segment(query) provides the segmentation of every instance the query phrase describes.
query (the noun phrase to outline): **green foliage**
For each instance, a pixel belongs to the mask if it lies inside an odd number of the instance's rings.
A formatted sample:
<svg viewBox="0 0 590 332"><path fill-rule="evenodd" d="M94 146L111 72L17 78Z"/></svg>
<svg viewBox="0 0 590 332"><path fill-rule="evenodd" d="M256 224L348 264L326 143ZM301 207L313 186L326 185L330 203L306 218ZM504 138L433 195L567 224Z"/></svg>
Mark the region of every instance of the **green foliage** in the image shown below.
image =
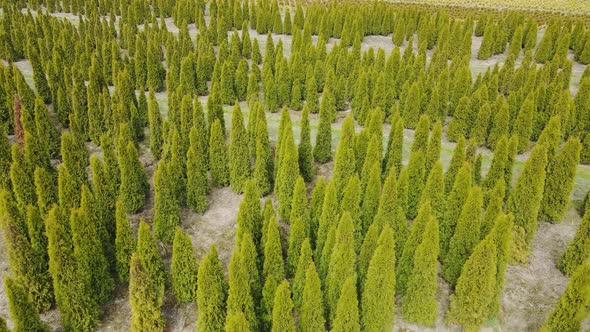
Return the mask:
<svg viewBox="0 0 590 332"><path fill-rule="evenodd" d="M475 247L473 253L466 262L462 270L461 276L458 280L455 294L451 295L450 308L446 318L450 321L456 322L462 325L465 330L478 330L483 322L487 319L490 302L493 301L496 286L497 258L497 252L496 247L492 239L488 237Z"/></svg>
<svg viewBox="0 0 590 332"><path fill-rule="evenodd" d="M247 133L243 123L243 117L238 103L235 104L232 114L229 149L229 162L230 184L231 189L235 192L242 192L245 181L250 177L250 162L249 157Z"/></svg>
<svg viewBox="0 0 590 332"><path fill-rule="evenodd" d="M10 166L10 180L14 194L14 198L17 202L20 209L24 209L25 206L35 204L36 201L32 165L27 160L23 152L18 144L13 144L11 152L12 156L12 163Z"/></svg>
<svg viewBox="0 0 590 332"><path fill-rule="evenodd" d="M590 257L590 210L587 209L577 230L574 238L561 258L558 265L559 269L568 276L572 275L578 266L579 266Z"/></svg>
<svg viewBox="0 0 590 332"><path fill-rule="evenodd" d="M275 189L279 204L279 214L282 220L288 220L291 212L291 207L293 192L297 178L299 177L299 169L297 148L293 136L292 128L290 124L283 130L280 151L281 156L276 180L278 188Z"/></svg>
<svg viewBox="0 0 590 332"><path fill-rule="evenodd" d="M448 251L451 240L455 232L455 228L470 190L472 181L471 171L471 167L468 162L464 162L455 180L452 191L450 193L447 199L444 217L440 225L440 247L441 257L445 257Z"/></svg>
<svg viewBox="0 0 590 332"><path fill-rule="evenodd" d="M16 282L22 285L28 291L28 295L36 309L40 311L49 309L53 300L53 296L51 286L51 278L47 272L47 264L45 248L35 246L46 241L44 238L39 239L33 243L33 237L34 231L30 214L25 219L15 203L13 198L7 190L0 191L0 225L2 230L5 249L11 273ZM42 224L35 228L40 229L41 237L43 233Z"/></svg>
<svg viewBox="0 0 590 332"><path fill-rule="evenodd" d="M425 156L423 150L418 150L410 155L410 158L408 166L408 183L409 187L408 196L408 207L406 213L407 219L414 219L417 214L420 200L424 186L425 172Z"/></svg>
<svg viewBox="0 0 590 332"><path fill-rule="evenodd" d="M150 148L153 155L155 159L159 159L161 155L163 143L162 123L162 119L157 101L151 89L148 102L148 117L150 137Z"/></svg>
<svg viewBox="0 0 590 332"><path fill-rule="evenodd" d="M171 243L173 239L175 227L180 224L180 207L177 198L174 196L171 172L168 162L163 158L158 164L154 177L155 194L154 205L154 235L160 240L166 243Z"/></svg>
<svg viewBox="0 0 590 332"><path fill-rule="evenodd" d="M116 268L118 275L119 281L124 282L128 281L129 277L130 265L131 257L136 248L136 240L133 235L129 221L125 212L124 206L121 200L118 200L116 204L116 234L115 239L116 261Z"/></svg>
<svg viewBox="0 0 590 332"><path fill-rule="evenodd" d="M197 274L198 272L197 263L194 256L192 243L188 235L184 234L178 226L175 232L172 251L171 274L171 282L176 298L179 303L196 302L197 280Z"/></svg>
<svg viewBox="0 0 590 332"><path fill-rule="evenodd" d="M514 215L516 228L521 229L524 233L524 241L526 248L518 248L528 253L528 246L531 242L536 232L538 224L537 216L541 204L546 173L547 157L547 148L543 145L538 144L533 150L522 171L512 192L507 202L506 210Z"/></svg>
<svg viewBox="0 0 590 332"><path fill-rule="evenodd" d="M517 135L519 141L518 148L518 152L521 153L525 151L529 144L529 141L532 134L533 126L533 118L536 112L536 107L533 94L529 94L523 103L516 119L516 122L513 126L513 133Z"/></svg>
<svg viewBox="0 0 590 332"><path fill-rule="evenodd" d="M471 101L468 96L463 96L459 101L457 108L453 113L453 117L450 123L447 131L447 135L450 141L456 142L462 137L466 137L468 133L470 128L469 117L471 110Z"/></svg>
<svg viewBox="0 0 590 332"><path fill-rule="evenodd" d="M458 171L462 167L465 160L465 151L466 143L465 139L461 138L458 141L455 147L452 158L446 172L445 171L444 183L445 193L450 193L453 187Z"/></svg>
<svg viewBox="0 0 590 332"><path fill-rule="evenodd" d="M243 312L247 319L251 330L257 330L258 326L258 321L256 315L254 302L249 283L248 271L246 267L243 263L243 258L239 247L235 245L232 255L229 267L229 288L227 302L227 312L228 316L238 312Z"/></svg>
<svg viewBox="0 0 590 332"><path fill-rule="evenodd" d="M270 192L273 184L274 174L274 162L272 156L267 127L266 117L264 110L259 103L256 130L255 155L254 177L258 190L261 195L265 195Z"/></svg>
<svg viewBox="0 0 590 332"><path fill-rule="evenodd" d="M245 234L249 234L256 245L260 243L262 232L263 221L261 213L259 196L257 192L256 187L253 181L250 180L245 183L243 198L239 206L237 220L237 240L239 243Z"/></svg>
<svg viewBox="0 0 590 332"><path fill-rule="evenodd" d="M208 179L206 153L206 146L204 146L204 141L200 138L196 127L191 128L189 137L190 141L190 147L187 154L187 194L187 204L190 208L199 213L202 213L206 211L208 207L207 194L210 190ZM205 129L200 128L202 132Z"/></svg>
<svg viewBox="0 0 590 332"><path fill-rule="evenodd" d="M309 117L309 107L305 104L301 117L301 126L300 141L298 149L299 162L299 166L301 175L306 182L310 182L314 179L315 175L313 161L313 152L311 144L310 122Z"/></svg>
<svg viewBox="0 0 590 332"><path fill-rule="evenodd" d="M158 246L149 225L142 220L140 220L138 231L137 251L136 252L141 263L144 269L150 284L149 286L156 296L154 300L157 307L161 307L164 295L165 286L167 277L163 262L159 252Z"/></svg>
<svg viewBox="0 0 590 332"><path fill-rule="evenodd" d="M505 189L505 185L503 180L499 180L496 184L492 190L488 194L486 211L484 217L482 221L481 230L481 238L485 238L485 237L492 229L496 220L496 217L502 212L504 203Z"/></svg>
<svg viewBox="0 0 590 332"><path fill-rule="evenodd" d="M369 227L373 222L379 206L380 197L381 193L381 163L374 163L369 176L368 183L364 192L364 196L361 210L362 232L363 236L365 234Z"/></svg>
<svg viewBox="0 0 590 332"><path fill-rule="evenodd" d="M299 326L300 331L305 332L325 331L325 327L324 306L320 280L315 267L315 264L309 264L305 274L305 284L303 292L302 303L300 311Z"/></svg>
<svg viewBox="0 0 590 332"><path fill-rule="evenodd" d="M357 175L355 174L349 181L344 191L344 195L340 203L340 213L349 212L354 226L354 248L358 251L362 242L363 236L362 230L361 209L360 203L361 195L361 185Z"/></svg>
<svg viewBox="0 0 590 332"><path fill-rule="evenodd" d="M226 319L226 298L227 286L225 283L223 269L214 245L212 245L209 251L199 264L197 280L197 304L198 308L197 329L198 332L211 332L223 330Z"/></svg>
<svg viewBox="0 0 590 332"><path fill-rule="evenodd" d="M487 141L487 146L495 150L496 144L501 137L509 134L509 125L510 119L509 106L505 101L497 112L493 119L492 126Z"/></svg>
<svg viewBox="0 0 590 332"><path fill-rule="evenodd" d="M214 186L221 187L229 185L229 175L228 154L222 127L220 121L215 120L211 128L209 146L209 167L210 173Z"/></svg>
<svg viewBox="0 0 590 332"><path fill-rule="evenodd" d="M14 324L13 331L18 332L37 331L41 332L50 331L49 327L44 323L42 322L34 305L29 299L25 288L10 277L5 277L5 289L11 317Z"/></svg>
<svg viewBox="0 0 590 332"><path fill-rule="evenodd" d="M122 200L127 212L136 212L142 208L144 204L148 189L149 189L146 174L140 161L137 149L133 143L129 142L126 147L125 153L119 152L119 163L121 166L121 176L120 197Z"/></svg>
<svg viewBox="0 0 590 332"><path fill-rule="evenodd" d="M90 331L94 329L99 322L99 312L98 307L91 295L90 286L85 279L81 277L77 270L77 263L75 257L71 233L68 219L60 208L54 206L47 216L46 223L48 243L49 271L53 280L53 286L55 294L56 303L61 314L61 324L65 331Z"/></svg>
<svg viewBox="0 0 590 332"><path fill-rule="evenodd" d="M165 326L165 322L161 314L161 299L157 289L152 288L154 281L148 270L144 265L138 253L134 253L131 259L130 268L130 276L129 295L131 307L131 331L163 331Z"/></svg>
<svg viewBox="0 0 590 332"><path fill-rule="evenodd" d="M445 206L446 200L444 188L443 167L440 161L437 161L432 168L429 175L420 199L420 205L426 201L430 201L432 206L434 215L437 220L443 220L444 216Z"/></svg>
<svg viewBox="0 0 590 332"><path fill-rule="evenodd" d="M322 107L320 109L318 131L317 130L315 145L313 151L314 158L317 162L322 163L326 163L331 159L332 141L332 128L331 130L332 116L331 111L329 105L329 100L324 101L324 98L322 101Z"/></svg>
<svg viewBox="0 0 590 332"><path fill-rule="evenodd" d="M590 264L587 261L575 269L566 289L553 312L549 316L546 323L545 329L549 331L579 331L581 328L581 322L588 314L587 308L590 291Z"/></svg>
<svg viewBox="0 0 590 332"><path fill-rule="evenodd" d="M354 248L354 235L353 237L354 228L351 216L349 212L344 212L340 220L337 230L333 249L331 254L326 282L327 298L327 305L329 317L334 321L337 311L337 306L343 290L342 281L348 279L356 285L356 277L355 266L356 256ZM357 309L357 317L358 315L358 305L356 305ZM356 291L354 293L356 300Z"/></svg>
<svg viewBox="0 0 590 332"><path fill-rule="evenodd" d="M349 180L355 172L355 151L353 146L354 128L354 122L351 116L344 119L342 126L342 134L337 149L334 163L333 174L333 180L337 194L338 200L341 200L344 193L344 189L348 184Z"/></svg>
<svg viewBox="0 0 590 332"><path fill-rule="evenodd" d="M225 326L225 332L247 332L251 331L247 320L245 316L242 312L237 312L229 315L227 318Z"/></svg>
<svg viewBox="0 0 590 332"><path fill-rule="evenodd" d="M312 256L312 251L310 243L309 238L306 238L302 243L297 265L296 271L293 280L293 298L294 306L297 311L301 308L305 283L306 273L308 268L310 264L314 264Z"/></svg>
<svg viewBox="0 0 590 332"><path fill-rule="evenodd" d="M570 194L573 188L577 168L580 158L581 144L577 138L571 137L563 147L560 153L549 163L546 176L545 187L539 213L539 218L554 222L559 222L567 210Z"/></svg>
<svg viewBox="0 0 590 332"><path fill-rule="evenodd" d="M333 327L331 331L338 332L360 332L358 300L354 279L353 277L348 277L343 284L341 294L339 298L335 315L332 325Z"/></svg>
<svg viewBox="0 0 590 332"><path fill-rule="evenodd" d="M409 235L402 249L402 255L397 265L396 276L396 292L404 297L408 289L409 284L414 268L415 261L414 257L417 249L422 242L424 232L429 221L432 217L432 210L430 202L424 202L420 208L418 215L412 224ZM436 250L431 247L430 250Z"/></svg>
<svg viewBox="0 0 590 332"><path fill-rule="evenodd" d="M464 204L452 237L449 244L449 251L443 255L443 261L442 276L453 286L455 286L460 275L464 264L467 260L480 240L480 234L482 214L481 213L483 206L483 195L480 187L472 187Z"/></svg>
<svg viewBox="0 0 590 332"><path fill-rule="evenodd" d="M397 174L401 171L402 160L403 154L403 119L398 119L390 124L392 124L388 140L387 148L384 159L384 172L388 172L394 166Z"/></svg>
<svg viewBox="0 0 590 332"><path fill-rule="evenodd" d="M273 308L272 331L277 332L289 331L294 332L295 330L295 326L293 317L292 313L293 309L293 303L291 299L291 293L289 283L287 280L284 280L278 287L275 293L275 296Z"/></svg>
<svg viewBox="0 0 590 332"><path fill-rule="evenodd" d="M368 269L366 282L362 292L361 301L361 325L363 331L381 331L386 330L393 325L395 302L395 255L393 231L388 225L385 225L379 239L379 245L372 256Z"/></svg>
<svg viewBox="0 0 590 332"><path fill-rule="evenodd" d="M413 266L412 273L408 281L407 291L403 299L402 308L402 316L408 320L426 326L432 326L436 321L438 310L438 304L435 297L437 292L438 285L437 280L437 259L439 252L438 235L438 221L433 217L428 217L429 219L425 226L421 242L416 249Z"/></svg>
<svg viewBox="0 0 590 332"><path fill-rule="evenodd" d="M287 259L287 274L291 277L295 275L296 270L303 243L309 236L310 230L309 224L310 220L308 205L306 186L302 177L298 177L293 193L293 198L291 206L291 214L289 219L290 225L290 230L288 242Z"/></svg>
<svg viewBox="0 0 590 332"><path fill-rule="evenodd" d="M93 210L94 206L94 199L89 189L85 185L82 189L81 207L71 211L70 218L70 224L74 249L74 255L76 259L78 272L82 278L86 279L96 302L100 304L106 303L111 299L114 288L114 283L113 279L109 273L109 266L100 241L100 232L104 231L96 221L96 216Z"/></svg>
<svg viewBox="0 0 590 332"><path fill-rule="evenodd" d="M252 295L256 308L259 308L262 288L259 267L258 263L259 263L257 248L250 234L246 232L240 241L240 247L242 259L242 264L246 267L250 292Z"/></svg>

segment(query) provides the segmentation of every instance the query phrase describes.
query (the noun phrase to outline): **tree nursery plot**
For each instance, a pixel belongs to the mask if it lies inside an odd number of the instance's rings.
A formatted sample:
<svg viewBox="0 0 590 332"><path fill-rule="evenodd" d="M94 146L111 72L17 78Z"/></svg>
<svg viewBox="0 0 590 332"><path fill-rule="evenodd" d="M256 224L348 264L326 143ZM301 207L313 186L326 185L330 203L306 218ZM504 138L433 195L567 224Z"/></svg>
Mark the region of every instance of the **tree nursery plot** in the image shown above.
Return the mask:
<svg viewBox="0 0 590 332"><path fill-rule="evenodd" d="M589 331L590 325L590 68L590 15L586 4L565 0L528 2L484 1L422 2L342 1L279 2L274 0L0 0L0 318L0 331L227 331L375 332L384 331Z"/></svg>

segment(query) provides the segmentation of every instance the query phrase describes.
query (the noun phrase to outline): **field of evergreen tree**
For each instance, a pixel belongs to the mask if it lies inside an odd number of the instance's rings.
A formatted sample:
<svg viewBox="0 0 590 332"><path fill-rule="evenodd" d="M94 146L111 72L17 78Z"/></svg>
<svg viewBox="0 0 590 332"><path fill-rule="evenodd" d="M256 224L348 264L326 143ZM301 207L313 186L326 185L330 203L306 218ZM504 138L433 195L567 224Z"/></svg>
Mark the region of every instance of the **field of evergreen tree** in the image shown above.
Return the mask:
<svg viewBox="0 0 590 332"><path fill-rule="evenodd" d="M453 1L453 6L389 2L281 2L271 0L0 0L0 315L0 332L9 331L458 331L581 331L590 329L590 71L590 20L583 3L566 0L511 2L512 10L495 10L506 1Z"/></svg>

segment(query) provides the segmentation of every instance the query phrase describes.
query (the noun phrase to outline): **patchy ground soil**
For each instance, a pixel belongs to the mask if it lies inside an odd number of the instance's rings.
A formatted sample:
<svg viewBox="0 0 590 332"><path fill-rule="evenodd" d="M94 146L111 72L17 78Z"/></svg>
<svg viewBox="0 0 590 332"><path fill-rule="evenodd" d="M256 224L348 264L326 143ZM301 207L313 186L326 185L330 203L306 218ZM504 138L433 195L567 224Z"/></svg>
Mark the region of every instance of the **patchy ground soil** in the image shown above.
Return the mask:
<svg viewBox="0 0 590 332"><path fill-rule="evenodd" d="M498 319L487 322L483 330L532 331L539 328L567 285L567 278L554 266L574 235L580 219L571 205L567 217L559 224L541 223L533 244L533 251L527 266L509 266L506 275L506 286L501 301L501 315ZM227 267L231 255L235 233L237 212L241 196L232 192L229 188L213 188L209 197L209 210L202 215L185 208L181 212L182 221L181 228L191 237L196 257L199 261L213 244L217 247L223 266ZM117 287L115 300L104 307L103 319L99 331L117 331L128 330L131 315L126 285ZM195 331L197 311L195 304L181 305L175 304L173 295L168 290L163 314L167 321L167 331ZM451 291L446 283L440 279L437 297L439 304L439 316L435 327L429 329L404 322L397 313L394 331L449 331L454 329L446 326L444 318ZM150 182L150 192L144 208L140 213L129 216L134 230L142 218L151 224L153 213L153 175L156 165L147 146L143 143L140 147L140 158ZM473 37L471 67L475 77L497 63L501 64L505 61L506 55L496 55L487 60L477 60L476 56L481 44L482 37ZM590 187L590 166L579 166L572 197L573 202L581 201ZM362 50L383 48L388 55L394 47L390 36L368 36L363 39ZM276 142L280 113L271 113L267 115L270 140ZM442 163L446 167L450 161L455 144L443 138L441 156ZM346 111L339 113L338 119L332 126L333 150L335 150ZM15 62L29 84L34 87L32 69L29 61ZM59 330L59 311L53 310L42 315L42 319L50 324L55 331ZM573 69L571 91L575 93L585 66L575 63ZM299 141L301 112L290 111L295 141ZM413 130L404 130L404 161L408 158L414 134ZM292 36L272 35L274 43L282 39L285 56L289 56ZM4 284L0 282L0 316L8 317L8 309L4 291ZM0 245L0 278L9 273L4 247ZM331 177L333 162L316 166L318 176ZM484 175L493 157L491 150L479 149L483 156L483 169ZM166 93L157 93L156 98L165 117L168 109ZM257 38L263 55L267 36L249 29L251 38ZM517 156L515 167L515 179L520 172L528 154ZM162 245L160 250L168 267L171 254L171 247ZM318 122L318 114L310 114L313 144ZM168 30L178 33L178 29L170 18L165 20ZM69 14L54 14L76 23L79 17ZM249 108L246 102L240 104L247 124ZM225 106L226 125L230 123L231 107ZM385 148L390 127L387 123L384 127L384 146ZM100 155L100 149L89 143L89 151ZM191 36L196 36L197 30L194 24L188 26ZM332 47L338 40L329 39L328 48ZM200 102L206 105L207 96L199 97ZM287 227L282 227L280 232L287 235ZM400 47L401 53L407 47L407 43ZM544 31L540 30L538 38L542 37ZM590 328L590 322L586 322L586 328ZM415 41L413 48L418 48Z"/></svg>

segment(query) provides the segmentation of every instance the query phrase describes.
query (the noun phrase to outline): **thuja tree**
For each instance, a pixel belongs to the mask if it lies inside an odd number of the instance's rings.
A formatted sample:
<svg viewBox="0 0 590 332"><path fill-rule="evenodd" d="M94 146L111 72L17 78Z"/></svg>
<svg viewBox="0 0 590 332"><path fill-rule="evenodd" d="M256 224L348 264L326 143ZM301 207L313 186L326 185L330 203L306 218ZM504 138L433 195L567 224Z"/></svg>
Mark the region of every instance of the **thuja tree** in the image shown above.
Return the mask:
<svg viewBox="0 0 590 332"><path fill-rule="evenodd" d="M248 282L248 272L245 265L243 263L243 258L239 247L235 245L232 255L229 267L229 286L227 302L227 314L230 315L240 311L244 313L248 321L251 330L257 330L259 324L256 315L254 302Z"/></svg>
<svg viewBox="0 0 590 332"><path fill-rule="evenodd" d="M318 130L316 136L316 140L313 152L314 158L317 162L321 163L325 163L331 159L331 148L332 135L331 131L332 115L329 108L328 104L329 100L322 103L322 107L320 109L319 121L319 125Z"/></svg>
<svg viewBox="0 0 590 332"><path fill-rule="evenodd" d="M148 188L148 184L146 175L142 165L139 159L138 151L133 142L129 142L124 151L119 152L119 163L121 167L121 178L120 197L123 202L127 212L135 212L139 210L143 207Z"/></svg>
<svg viewBox="0 0 590 332"><path fill-rule="evenodd" d="M189 137L190 141L190 147L187 154L187 204L190 208L199 213L202 213L206 211L208 207L207 195L210 190L208 179L208 168L206 157L206 146L203 145L203 140L199 139L199 135L196 127L191 128ZM201 131L205 131L202 127Z"/></svg>
<svg viewBox="0 0 590 332"><path fill-rule="evenodd" d="M131 310L131 331L137 332L142 331L163 331L165 326L165 322L161 314L161 308L158 304L159 298L158 290L153 287L153 282L149 272L140 259L138 253L134 253L131 259L130 270L130 277L129 294Z"/></svg>
<svg viewBox="0 0 590 332"><path fill-rule="evenodd" d="M360 332L360 324L357 291L355 286L354 277L348 277L344 282L341 294L338 302L334 319L332 323L332 331L337 332Z"/></svg>
<svg viewBox="0 0 590 332"><path fill-rule="evenodd" d="M11 317L14 325L13 330L17 332L33 331L46 332L50 331L49 326L42 322L36 309L35 306L28 297L27 290L21 285L10 277L5 277L5 285L6 295L8 299L8 304Z"/></svg>
<svg viewBox="0 0 590 332"><path fill-rule="evenodd" d="M547 149L543 144L538 144L533 150L522 171L512 192L508 200L506 210L514 215L515 228L520 229L521 239L524 243L524 248L516 248L525 252L525 257L528 256L528 246L531 242L536 232L538 224L537 216L541 203L546 172L547 156ZM516 241L518 244L523 242Z"/></svg>
<svg viewBox="0 0 590 332"><path fill-rule="evenodd" d="M342 292L342 280L351 278L353 282L356 278L355 265L356 255L354 249L354 238L353 234L354 230L350 213L346 212L341 217L336 233L334 245L330 259L328 273L326 283L328 311L329 316L333 322L336 313L338 300L341 296ZM355 296L356 299L356 291Z"/></svg>
<svg viewBox="0 0 590 332"><path fill-rule="evenodd" d="M311 144L310 122L309 117L309 108L306 104L303 109L301 120L301 126L300 141L298 149L299 163L300 171L301 175L306 182L311 182L315 176L314 172L313 157L313 152Z"/></svg>
<svg viewBox="0 0 590 332"><path fill-rule="evenodd" d="M477 330L488 316L488 310L490 303L494 298L496 284L497 260L497 250L492 238L488 237L478 245L463 267L461 275L458 281L455 293L451 297L450 308L447 314L447 320L461 324L465 330Z"/></svg>
<svg viewBox="0 0 590 332"><path fill-rule="evenodd" d="M196 300L197 282L197 275L198 271L197 264L193 251L193 247L190 239L188 235L183 233L181 229L177 226L175 233L173 244L171 271L171 281L173 290L177 300L180 303L194 302Z"/></svg>
<svg viewBox="0 0 590 332"><path fill-rule="evenodd" d="M568 276L572 275L576 268L590 257L590 209L586 209L586 212L578 228L575 236L562 257L558 265L559 269Z"/></svg>
<svg viewBox="0 0 590 332"><path fill-rule="evenodd" d="M171 243L174 236L174 230L177 225L180 224L180 207L177 199L174 194L172 184L172 178L170 173L169 164L166 160L162 159L158 164L154 177L155 194L154 205L154 231L156 238L167 243Z"/></svg>
<svg viewBox="0 0 590 332"><path fill-rule="evenodd" d="M395 253L393 231L388 225L385 225L379 239L379 245L375 251L371 259L364 288L361 299L361 326L363 331L381 331L386 330L392 326L395 306Z"/></svg>
<svg viewBox="0 0 590 332"><path fill-rule="evenodd" d="M226 318L225 302L227 294L227 286L224 279L224 272L215 247L212 245L209 251L202 260L198 268L197 283L197 302L198 308L197 331L202 332L211 332L223 330Z"/></svg>
<svg viewBox="0 0 590 332"><path fill-rule="evenodd" d="M433 217L430 218L426 225L421 243L416 249L413 270L408 282L408 288L402 304L402 315L409 320L427 326L433 325L436 320L438 309L438 304L435 298L438 286L437 281L437 257L439 252L438 247L438 221Z"/></svg>
<svg viewBox="0 0 590 332"><path fill-rule="evenodd" d="M61 323L65 331L86 331L93 330L97 325L99 321L99 312L98 307L91 295L91 290L88 284L78 273L70 228L68 224L68 219L58 206L54 206L48 215L46 223L48 242L49 270L53 280L53 284L56 302L61 314Z"/></svg>
<svg viewBox="0 0 590 332"><path fill-rule="evenodd" d="M243 123L243 118L239 103L235 104L232 114L229 149L229 162L230 184L231 189L235 192L241 192L245 181L250 177L250 159L249 157L247 133Z"/></svg>
<svg viewBox="0 0 590 332"><path fill-rule="evenodd" d="M273 306L272 332L295 332L295 326L292 312L293 310L293 303L291 299L291 294L289 282L285 279L278 287L275 293L274 305Z"/></svg>
<svg viewBox="0 0 590 332"><path fill-rule="evenodd" d="M116 228L115 245L116 267L119 281L124 282L128 281L129 275L131 257L136 248L136 240L132 232L130 224L125 211L124 206L121 200L118 200L116 204Z"/></svg>
<svg viewBox="0 0 590 332"><path fill-rule="evenodd" d="M162 259L160 255L156 240L153 235L149 225L145 221L141 220L139 224L138 235L137 248L136 252L141 263L146 272L147 276L143 279L150 281L148 286L155 295L152 302L159 308L161 307L163 302L165 285L167 277L164 267Z"/></svg>
<svg viewBox="0 0 590 332"><path fill-rule="evenodd" d="M577 138L572 137L566 143L559 154L555 158L548 166L543 196L539 213L539 218L554 222L559 222L566 211L569 201L569 197L574 185L574 180L580 158L581 144Z"/></svg>
<svg viewBox="0 0 590 332"><path fill-rule="evenodd" d="M223 132L220 121L216 120L212 125L210 133L209 150L209 168L214 187L215 186L221 187L229 185L229 172L228 155Z"/></svg>
<svg viewBox="0 0 590 332"><path fill-rule="evenodd" d="M285 128L282 134L280 166L279 167L276 180L278 188L276 194L278 196L279 206L279 214L282 220L288 220L291 211L291 207L293 191L299 172L298 155L297 150L293 136L292 128L290 125Z"/></svg>
<svg viewBox="0 0 590 332"><path fill-rule="evenodd" d="M13 198L7 190L0 191L0 224L3 234L3 238L11 273L15 281L25 286L37 310L48 310L53 300L53 296L51 286L51 278L46 271L47 263L43 256L43 252L37 252L29 240L29 234L27 234L27 225L24 217L18 209ZM29 229L30 233L34 229Z"/></svg>
<svg viewBox="0 0 590 332"><path fill-rule="evenodd" d="M259 195L253 181L250 180L246 182L244 189L244 194L242 200L239 205L237 220L237 241L240 242L244 234L250 234L250 235L257 246L260 242L263 222L261 213Z"/></svg>
<svg viewBox="0 0 590 332"><path fill-rule="evenodd" d="M299 327L300 331L305 332L325 331L325 315L320 279L315 267L315 264L309 264L306 272L304 289L303 291L302 306L300 310Z"/></svg>
<svg viewBox="0 0 590 332"><path fill-rule="evenodd" d="M549 316L545 326L541 331L580 331L582 320L587 317L588 313L587 309L588 299L590 296L590 262L585 262L575 269L566 289L553 312Z"/></svg>
<svg viewBox="0 0 590 332"><path fill-rule="evenodd" d="M459 171L452 189L447 199L444 217L441 222L440 229L440 240L441 256L444 257L448 250L451 239L453 236L457 222L462 212L463 206L468 196L471 186L472 181L471 166L468 162L465 162Z"/></svg>
<svg viewBox="0 0 590 332"><path fill-rule="evenodd" d="M443 264L442 275L453 287L455 285L461 273L463 265L468 258L479 241L481 222L482 217L481 213L483 206L483 200L481 188L477 187L473 187L470 191L468 196L465 202L453 235L449 244L449 250L443 257L444 266Z"/></svg>
<svg viewBox="0 0 590 332"><path fill-rule="evenodd" d="M303 242L309 235L309 213L307 195L305 183L302 177L299 177L296 182L293 194L292 206L289 222L291 224L289 238L289 242L287 254L287 271L289 276L294 276L299 259Z"/></svg>

